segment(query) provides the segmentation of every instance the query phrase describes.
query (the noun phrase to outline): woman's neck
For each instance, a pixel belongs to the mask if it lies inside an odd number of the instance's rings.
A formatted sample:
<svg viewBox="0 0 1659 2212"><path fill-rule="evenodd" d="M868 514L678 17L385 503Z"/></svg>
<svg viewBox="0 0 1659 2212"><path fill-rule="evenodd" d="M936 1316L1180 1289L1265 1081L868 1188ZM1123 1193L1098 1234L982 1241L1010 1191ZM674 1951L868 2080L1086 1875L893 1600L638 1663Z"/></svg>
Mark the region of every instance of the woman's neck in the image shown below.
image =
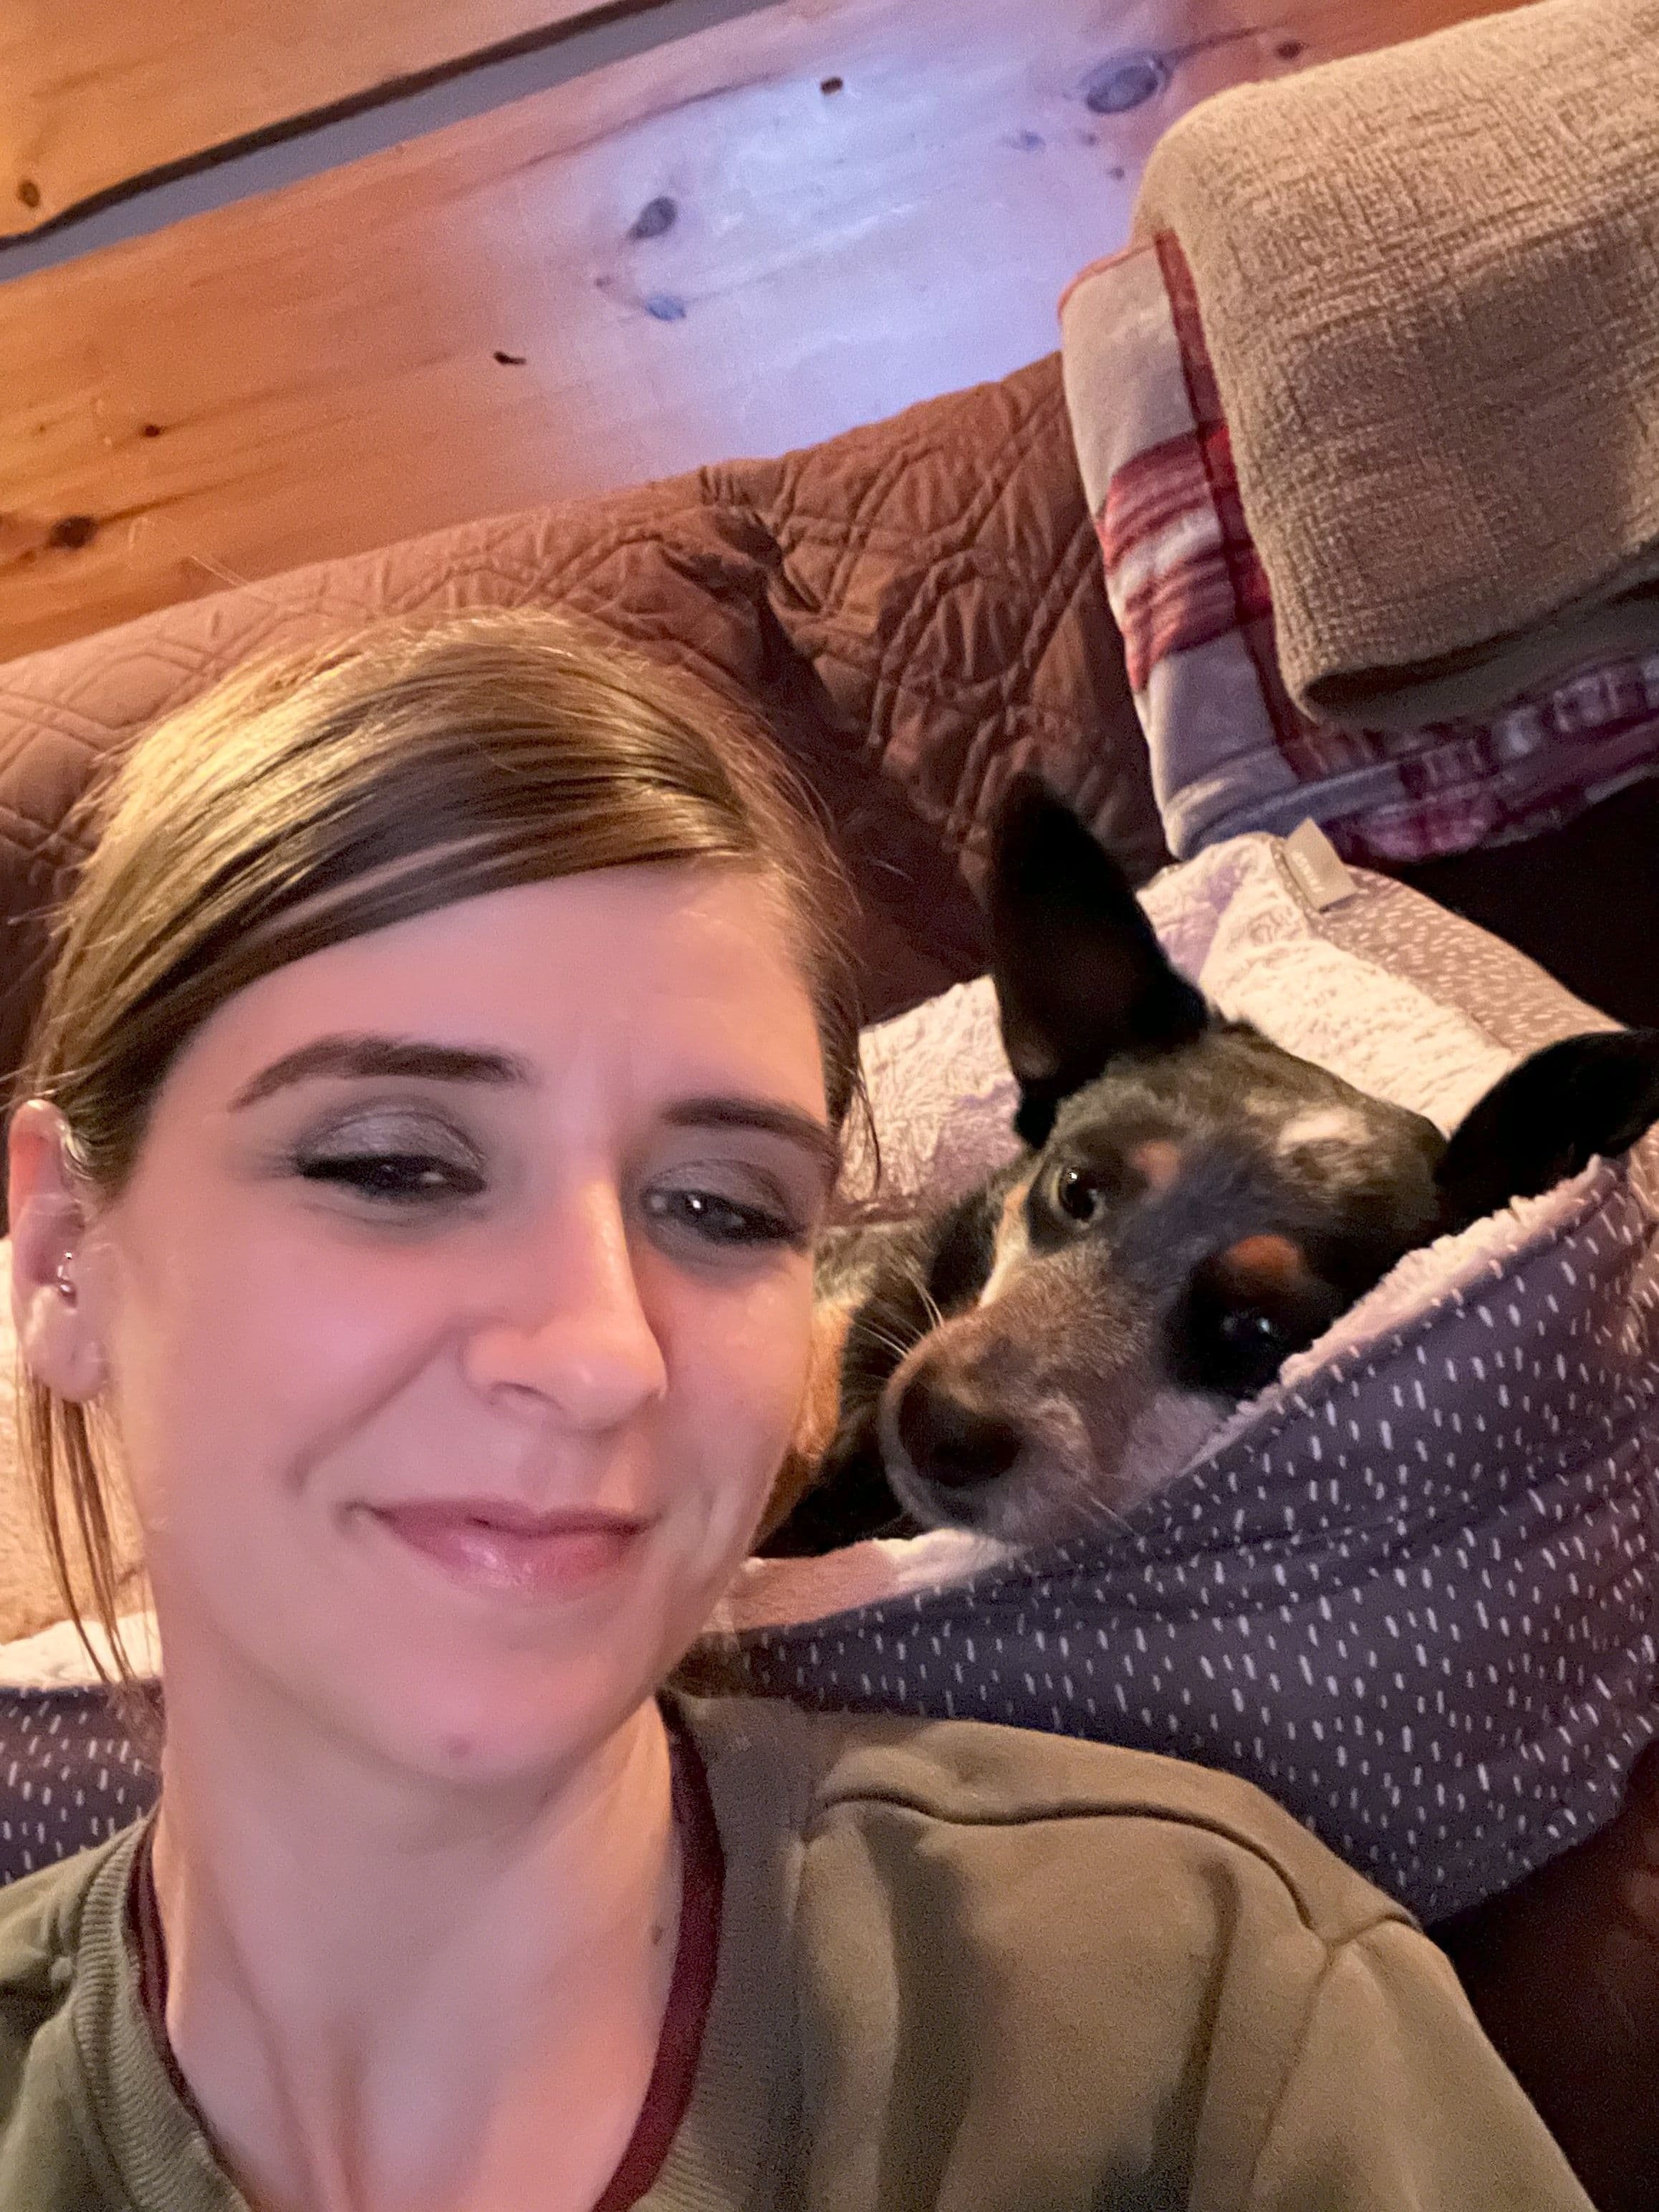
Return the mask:
<svg viewBox="0 0 1659 2212"><path fill-rule="evenodd" d="M258 2212L580 2212L595 2203L627 2145L649 2080L675 1958L679 1875L668 1741L661 1712L647 1704L595 1750L538 1789L495 1795L422 1788L366 1764L276 1713L229 1719L212 1692L183 1707L171 1704L153 1865L168 1962L167 2022L174 2056L226 2162Z"/></svg>

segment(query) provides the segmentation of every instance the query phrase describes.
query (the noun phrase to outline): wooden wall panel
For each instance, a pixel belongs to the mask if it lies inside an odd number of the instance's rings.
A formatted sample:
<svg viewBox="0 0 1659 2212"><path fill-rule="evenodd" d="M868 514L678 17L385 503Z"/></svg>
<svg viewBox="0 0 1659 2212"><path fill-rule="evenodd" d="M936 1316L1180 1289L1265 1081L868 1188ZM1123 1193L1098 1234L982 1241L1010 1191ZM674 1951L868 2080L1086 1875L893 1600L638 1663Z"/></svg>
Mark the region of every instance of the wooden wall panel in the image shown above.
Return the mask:
<svg viewBox="0 0 1659 2212"><path fill-rule="evenodd" d="M313 112L362 101L390 86L440 73L481 51L532 39L597 11L599 0L7 0L0 11L0 238L25 234L156 172L173 171L240 139L262 137Z"/></svg>
<svg viewBox="0 0 1659 2212"><path fill-rule="evenodd" d="M0 288L0 658L48 644L186 596L460 520L658 475L732 453L780 451L1031 359L1054 344L1056 295L1078 266L1121 242L1144 155L1179 109L1231 80L1280 70L1478 9L1447 0L1281 0L1262 29L1242 0L791 0L409 145Z"/></svg>

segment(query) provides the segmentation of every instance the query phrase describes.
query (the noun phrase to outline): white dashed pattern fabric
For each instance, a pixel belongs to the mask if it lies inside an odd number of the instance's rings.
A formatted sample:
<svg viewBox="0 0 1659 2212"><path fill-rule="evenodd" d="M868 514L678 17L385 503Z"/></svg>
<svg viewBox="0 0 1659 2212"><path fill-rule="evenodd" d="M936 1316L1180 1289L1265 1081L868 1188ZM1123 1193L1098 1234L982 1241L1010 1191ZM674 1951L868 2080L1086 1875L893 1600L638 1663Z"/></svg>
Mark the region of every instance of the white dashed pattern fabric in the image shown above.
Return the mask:
<svg viewBox="0 0 1659 2212"><path fill-rule="evenodd" d="M156 1795L157 1778L114 1715L107 1697L100 1689L0 1688L0 1885L112 1838L149 1808Z"/></svg>
<svg viewBox="0 0 1659 2212"><path fill-rule="evenodd" d="M1659 1240L1652 1143L1629 1164L1597 1164L1575 1181L1413 1255L1212 1437L1196 1462L1109 1534L1039 1555L944 1553L945 1584L917 1589L902 1545L859 1547L819 1574L836 1610L813 1602L813 1563L752 1563L699 1664L704 1677L825 1707L987 1718L1120 1741L1224 1767L1263 1786L1369 1875L1431 1922L1495 1893L1613 1817L1635 1757L1659 1729L1654 1613L1659 1518ZM1161 878L1146 902L1171 952L1230 1012L1249 1016L1290 1048L1450 1125L1522 1048L1605 1023L1516 956L1396 885L1362 877L1353 896L1317 915L1304 906L1271 839L1248 838ZM903 1158L962 1162L959 1124L933 1150L912 1130ZM975 1115L998 1093L993 1070L970 1066L963 1090ZM1379 964L1395 941L1412 946L1397 970Z"/></svg>

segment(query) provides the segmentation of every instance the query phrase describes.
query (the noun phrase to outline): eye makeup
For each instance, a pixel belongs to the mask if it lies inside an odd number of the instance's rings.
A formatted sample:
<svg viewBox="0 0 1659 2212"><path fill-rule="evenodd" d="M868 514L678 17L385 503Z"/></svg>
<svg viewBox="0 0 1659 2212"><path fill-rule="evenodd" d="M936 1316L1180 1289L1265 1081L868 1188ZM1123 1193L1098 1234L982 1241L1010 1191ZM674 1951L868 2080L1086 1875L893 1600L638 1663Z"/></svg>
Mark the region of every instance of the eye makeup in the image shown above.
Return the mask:
<svg viewBox="0 0 1659 2212"><path fill-rule="evenodd" d="M374 1203L409 1205L471 1199L483 1195L488 1182L486 1164L479 1150L445 1118L403 1107L356 1108L304 1132L283 1150L288 1170L305 1182L337 1188Z"/></svg>

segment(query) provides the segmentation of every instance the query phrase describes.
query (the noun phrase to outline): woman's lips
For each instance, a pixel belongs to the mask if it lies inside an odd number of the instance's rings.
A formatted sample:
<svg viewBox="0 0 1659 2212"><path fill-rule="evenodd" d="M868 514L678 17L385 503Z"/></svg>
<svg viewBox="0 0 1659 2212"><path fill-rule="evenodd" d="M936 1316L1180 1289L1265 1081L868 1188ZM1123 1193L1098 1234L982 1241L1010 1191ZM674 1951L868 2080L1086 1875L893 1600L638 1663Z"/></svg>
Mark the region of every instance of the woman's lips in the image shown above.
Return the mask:
<svg viewBox="0 0 1659 2212"><path fill-rule="evenodd" d="M434 1500L369 1508L372 1516L394 1536L440 1566L458 1583L478 1591L539 1596L576 1594L604 1579L622 1565L648 1525L644 1521L594 1512L534 1512L507 1500Z"/></svg>

